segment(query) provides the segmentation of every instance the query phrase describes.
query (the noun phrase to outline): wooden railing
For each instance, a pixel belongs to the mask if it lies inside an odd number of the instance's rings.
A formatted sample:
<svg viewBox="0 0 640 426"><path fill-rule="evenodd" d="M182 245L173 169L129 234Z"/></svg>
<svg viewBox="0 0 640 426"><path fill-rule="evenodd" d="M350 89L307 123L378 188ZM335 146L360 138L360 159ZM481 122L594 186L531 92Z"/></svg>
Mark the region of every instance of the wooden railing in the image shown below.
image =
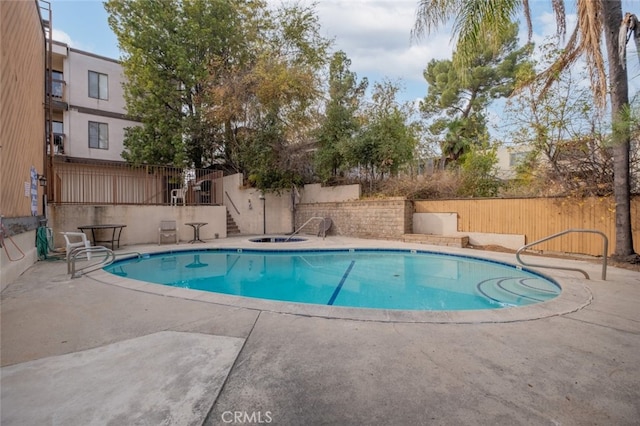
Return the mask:
<svg viewBox="0 0 640 426"><path fill-rule="evenodd" d="M188 169L164 166L144 165L137 166L125 163L105 162L95 161L89 162L57 160L54 164L54 178L50 180L51 189L49 202L56 204L82 204L133 205L171 205L171 190L186 188L185 205L206 205L216 204L215 190L221 190L223 172L209 169Z"/></svg>

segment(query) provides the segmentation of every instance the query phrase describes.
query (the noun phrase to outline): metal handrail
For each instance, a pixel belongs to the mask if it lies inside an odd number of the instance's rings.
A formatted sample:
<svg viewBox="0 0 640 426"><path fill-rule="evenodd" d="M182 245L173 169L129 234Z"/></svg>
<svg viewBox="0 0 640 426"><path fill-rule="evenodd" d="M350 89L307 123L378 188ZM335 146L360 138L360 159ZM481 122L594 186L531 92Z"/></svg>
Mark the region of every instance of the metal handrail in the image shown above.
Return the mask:
<svg viewBox="0 0 640 426"><path fill-rule="evenodd" d="M112 258L109 260L107 260L108 255L106 256L104 261L97 264L91 265L79 270L76 277L80 277L80 271L85 273L94 271L102 268L111 264L115 261L118 256L125 259L133 259L135 256L139 261L142 257L142 254L139 252L128 252L122 253L120 252L116 255L112 250L111 252ZM110 251L109 248L105 250ZM91 267L91 269L87 268Z"/></svg>
<svg viewBox="0 0 640 426"><path fill-rule="evenodd" d="M602 232L597 230L587 229L568 229L549 236L531 243L525 245L519 248L516 253L516 258L519 263L525 266L531 266L536 267L557 269L581 272L587 279L590 279L588 273L583 270L576 268L554 266L526 263L521 260L520 255L521 252L532 246L566 234L574 232L583 233L593 233L598 234L603 237L602 270L601 280L606 280L607 259L608 251L608 237Z"/></svg>
<svg viewBox="0 0 640 426"><path fill-rule="evenodd" d="M71 276L71 278L77 278L81 276L83 272L90 272L101 268L112 263L115 259L115 255L113 251L103 246L92 246L90 247L77 247L70 252L67 261L67 271ZM104 258L101 262L93 263L83 268L76 270L76 260L82 256L89 254L87 253L105 254Z"/></svg>
<svg viewBox="0 0 640 426"><path fill-rule="evenodd" d="M234 208L237 214L240 215L240 212L234 203L227 191L225 191L225 195L226 195L229 201Z"/></svg>
<svg viewBox="0 0 640 426"><path fill-rule="evenodd" d="M130 258L137 257L139 260L142 256L142 253L135 251L131 252L118 252L117 256L122 259L123 258Z"/></svg>
<svg viewBox="0 0 640 426"><path fill-rule="evenodd" d="M322 220L324 223L325 218L323 217L312 217L309 219L301 226L285 239L285 243L286 242L295 235L302 229L310 222L313 220ZM326 236L326 230L324 226L322 228L323 240Z"/></svg>

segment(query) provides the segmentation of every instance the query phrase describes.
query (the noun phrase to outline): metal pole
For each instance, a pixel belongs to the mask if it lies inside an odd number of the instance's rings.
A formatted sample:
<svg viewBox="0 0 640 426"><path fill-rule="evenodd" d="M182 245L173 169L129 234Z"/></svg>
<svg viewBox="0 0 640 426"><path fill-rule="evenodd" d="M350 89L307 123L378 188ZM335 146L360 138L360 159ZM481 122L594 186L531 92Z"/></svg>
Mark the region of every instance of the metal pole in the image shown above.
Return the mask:
<svg viewBox="0 0 640 426"><path fill-rule="evenodd" d="M265 193L261 193L260 197L259 197L262 202L263 208L263 235L267 234L266 233L266 198L264 194Z"/></svg>

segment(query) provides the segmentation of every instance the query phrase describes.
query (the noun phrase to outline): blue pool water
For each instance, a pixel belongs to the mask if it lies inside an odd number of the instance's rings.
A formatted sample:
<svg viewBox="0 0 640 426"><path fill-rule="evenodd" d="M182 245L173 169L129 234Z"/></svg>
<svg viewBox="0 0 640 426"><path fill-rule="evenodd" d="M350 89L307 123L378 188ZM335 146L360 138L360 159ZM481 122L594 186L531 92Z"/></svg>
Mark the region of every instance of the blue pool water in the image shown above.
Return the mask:
<svg viewBox="0 0 640 426"><path fill-rule="evenodd" d="M422 310L457 310L490 309L533 304L551 299L560 294L561 289L556 283L537 274L506 264L469 257L412 250L360 250L356 249L303 251L297 250L272 251L240 249L211 249L207 250L165 252L116 262L104 269L114 274L158 284L256 298L314 304L383 309Z"/></svg>

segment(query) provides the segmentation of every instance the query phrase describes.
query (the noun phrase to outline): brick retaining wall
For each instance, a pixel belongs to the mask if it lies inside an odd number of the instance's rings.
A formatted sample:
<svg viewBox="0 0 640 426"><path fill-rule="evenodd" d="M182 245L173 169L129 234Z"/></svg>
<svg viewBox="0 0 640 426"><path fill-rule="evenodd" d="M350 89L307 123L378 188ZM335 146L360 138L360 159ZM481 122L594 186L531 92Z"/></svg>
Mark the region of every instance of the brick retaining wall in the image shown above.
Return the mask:
<svg viewBox="0 0 640 426"><path fill-rule="evenodd" d="M316 216L332 218L333 224L327 235L338 235L363 238L392 239L402 239L403 235L412 232L413 203L400 198L394 200L362 200L358 201L302 204L296 205L295 223L297 229L310 218ZM299 232L316 235L319 228L318 221L313 221Z"/></svg>

